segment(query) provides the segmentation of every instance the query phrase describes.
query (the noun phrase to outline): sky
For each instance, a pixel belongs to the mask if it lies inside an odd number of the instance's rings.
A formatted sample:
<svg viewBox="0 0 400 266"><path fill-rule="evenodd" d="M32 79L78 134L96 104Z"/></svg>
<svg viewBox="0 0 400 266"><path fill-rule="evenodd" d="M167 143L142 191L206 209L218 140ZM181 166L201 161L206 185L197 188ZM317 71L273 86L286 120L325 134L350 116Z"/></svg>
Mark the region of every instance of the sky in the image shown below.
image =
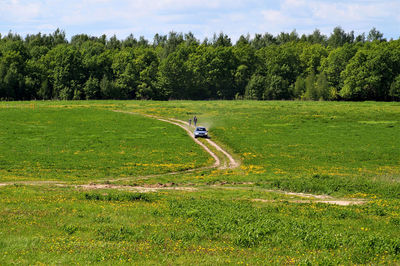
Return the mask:
<svg viewBox="0 0 400 266"><path fill-rule="evenodd" d="M244 0L0 0L0 32L3 36L10 31L21 35L41 33L46 34L52 33L58 28L65 31L68 38L74 35L83 33L93 36L98 36L105 34L109 37L115 34L119 39L123 39L132 34L136 37L142 36L151 41L156 33L167 34L171 31L187 33L192 32L198 39L202 40L206 37L212 37L214 33L224 32L236 41L241 35L260 33L269 33L276 35L282 32L289 32L296 30L298 34L310 34L316 29L329 36L335 27L339 26L347 32L354 30L355 34L367 33L374 27L382 33L386 39L400 39L400 0Z"/></svg>

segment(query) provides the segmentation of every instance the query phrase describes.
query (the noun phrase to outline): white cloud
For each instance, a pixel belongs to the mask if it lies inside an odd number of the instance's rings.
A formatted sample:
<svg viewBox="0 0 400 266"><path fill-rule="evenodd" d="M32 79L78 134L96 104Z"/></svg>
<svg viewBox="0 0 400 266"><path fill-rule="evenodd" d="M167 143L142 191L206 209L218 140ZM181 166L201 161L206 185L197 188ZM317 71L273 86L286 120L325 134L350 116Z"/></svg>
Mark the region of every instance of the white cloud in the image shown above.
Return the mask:
<svg viewBox="0 0 400 266"><path fill-rule="evenodd" d="M367 31L374 26L383 32L397 38L399 34L398 24L400 20L400 0L300 0L195 0L68 0L0 0L0 33L5 33L11 30L23 34L41 31L45 33L53 31L57 28L65 29L69 36L79 33L87 33L93 35L105 33L108 35L116 33L119 38L123 38L132 33L136 36L143 35L150 39L156 33L167 34L170 30L187 32L192 30L198 38L211 37L213 33L223 31L236 40L241 34L270 32L276 34L283 31L287 32L296 29L300 33L311 33L315 28L319 28L324 34L329 34L335 26L341 26L346 30Z"/></svg>
<svg viewBox="0 0 400 266"><path fill-rule="evenodd" d="M18 0L13 0L9 1L0 1L0 16L3 21L12 21L16 23L24 21L29 21L37 17L40 13L40 3L22 2Z"/></svg>
<svg viewBox="0 0 400 266"><path fill-rule="evenodd" d="M385 26L397 18L400 11L400 1L386 0L378 1L374 0L368 1L323 1L313 0L309 1L301 0L284 0L278 8L262 10L264 18L264 25L269 25L269 27L275 31L290 30L289 28L294 29L301 29L300 32L304 31L311 33L311 27L322 29L329 29L329 32L323 32L328 35L335 26L341 26L350 30L355 30L367 32L373 27Z"/></svg>
<svg viewBox="0 0 400 266"><path fill-rule="evenodd" d="M379 18L392 15L390 13L394 11L389 8L394 4L386 3L368 3L363 4L357 3L320 3L315 1L313 2L309 2L310 6L313 11L313 15L317 18L322 19L333 21L362 21L373 18Z"/></svg>

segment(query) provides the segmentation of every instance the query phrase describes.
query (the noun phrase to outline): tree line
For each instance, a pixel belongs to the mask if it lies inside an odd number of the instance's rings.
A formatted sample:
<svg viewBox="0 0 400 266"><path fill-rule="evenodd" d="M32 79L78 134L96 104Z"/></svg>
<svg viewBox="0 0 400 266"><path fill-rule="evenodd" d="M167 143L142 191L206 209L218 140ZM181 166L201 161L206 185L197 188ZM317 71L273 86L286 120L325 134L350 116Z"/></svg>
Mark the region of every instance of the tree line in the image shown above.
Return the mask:
<svg viewBox="0 0 400 266"><path fill-rule="evenodd" d="M64 31L58 29L52 34L36 34L23 36L11 33L0 37L0 100L65 99L151 99L157 100L180 99L245 99L268 100L296 99L315 100L350 100L354 101L371 100L383 101L400 100L400 40L386 40L380 32L374 28L367 34L355 36L353 32L345 32L341 27L336 27L329 37L316 30L312 34L299 36L295 31L274 35L268 34L242 35L234 45L229 36L223 33L215 34L212 38L201 41L190 32L186 34L171 32L167 35L156 34L151 43L143 37L137 39L132 34L123 40L104 35L95 37L84 34L75 35L68 41Z"/></svg>

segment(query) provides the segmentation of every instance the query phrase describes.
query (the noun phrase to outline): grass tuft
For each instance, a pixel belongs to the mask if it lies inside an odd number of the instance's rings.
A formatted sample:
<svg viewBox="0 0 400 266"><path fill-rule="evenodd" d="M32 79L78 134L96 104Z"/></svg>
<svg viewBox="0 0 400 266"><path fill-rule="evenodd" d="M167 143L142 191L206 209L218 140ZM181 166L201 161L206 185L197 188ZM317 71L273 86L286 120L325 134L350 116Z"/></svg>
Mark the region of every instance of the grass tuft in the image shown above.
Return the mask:
<svg viewBox="0 0 400 266"><path fill-rule="evenodd" d="M154 201L154 196L148 194L142 193L107 193L103 194L93 192L95 193L85 193L83 197L87 200L106 201L141 201L150 202Z"/></svg>

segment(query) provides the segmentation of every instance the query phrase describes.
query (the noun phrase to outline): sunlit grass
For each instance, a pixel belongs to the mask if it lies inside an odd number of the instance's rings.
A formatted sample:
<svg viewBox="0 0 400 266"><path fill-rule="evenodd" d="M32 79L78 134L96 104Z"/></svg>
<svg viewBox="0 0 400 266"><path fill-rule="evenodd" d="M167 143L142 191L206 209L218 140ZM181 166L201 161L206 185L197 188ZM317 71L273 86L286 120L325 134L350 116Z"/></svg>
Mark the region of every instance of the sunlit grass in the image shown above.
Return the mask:
<svg viewBox="0 0 400 266"><path fill-rule="evenodd" d="M325 102L287 102L221 101L201 102L178 101L166 103L125 102L123 108L145 113L155 113L161 116L173 117L186 120L196 114L199 119L199 123L208 127L213 138L241 158L243 164L237 178L259 182L284 179L288 182L295 182L299 180L312 180L312 176L326 176L340 183L343 179L362 185L365 180L383 183L400 181L400 111L400 103L381 103L371 102L359 103ZM336 188L328 187L317 192L333 193ZM291 189L305 190L300 185Z"/></svg>
<svg viewBox="0 0 400 266"><path fill-rule="evenodd" d="M179 101L168 102L105 101L82 101L78 102L0 102L0 182L26 180L55 180L85 183L98 182L128 186L117 189L85 190L81 187L42 184L38 186L16 184L0 187L0 264L138 264L142 265L167 264L247 264L254 265L276 264L324 265L335 264L398 264L400 257L400 181L400 103L282 102L217 101L203 102ZM142 116L111 112L121 110L187 120L196 114L200 124L209 128L211 137L243 162L238 169L214 169L137 179L141 175L164 173L213 164L209 157L178 127ZM282 190L331 195L349 200L364 199L363 205L342 206L325 204L301 195L285 194ZM130 190L131 186L149 186L166 183L193 188L187 191L167 189L145 194Z"/></svg>
<svg viewBox="0 0 400 266"><path fill-rule="evenodd" d="M33 109L28 105L0 108L0 175L0 181L33 180L72 180L76 181L100 179L110 179L176 171L194 168L206 165L208 158L207 154L190 140L184 131L172 125L137 115L132 115L117 113L102 109L97 109L95 105L90 108L72 105L65 108L55 108L51 105L39 104Z"/></svg>
<svg viewBox="0 0 400 266"><path fill-rule="evenodd" d="M221 263L277 264L292 263L332 263L337 264L360 263L397 263L400 256L398 236L399 230L399 202L371 198L369 204L358 206L339 206L316 203L289 203L288 196L255 190L206 189L190 192L161 191L157 193L145 194L111 190L89 191L52 187L7 186L0 189L0 264L101 263L188 264L195 262L207 264L217 261ZM272 199L271 203L250 201L254 198Z"/></svg>

